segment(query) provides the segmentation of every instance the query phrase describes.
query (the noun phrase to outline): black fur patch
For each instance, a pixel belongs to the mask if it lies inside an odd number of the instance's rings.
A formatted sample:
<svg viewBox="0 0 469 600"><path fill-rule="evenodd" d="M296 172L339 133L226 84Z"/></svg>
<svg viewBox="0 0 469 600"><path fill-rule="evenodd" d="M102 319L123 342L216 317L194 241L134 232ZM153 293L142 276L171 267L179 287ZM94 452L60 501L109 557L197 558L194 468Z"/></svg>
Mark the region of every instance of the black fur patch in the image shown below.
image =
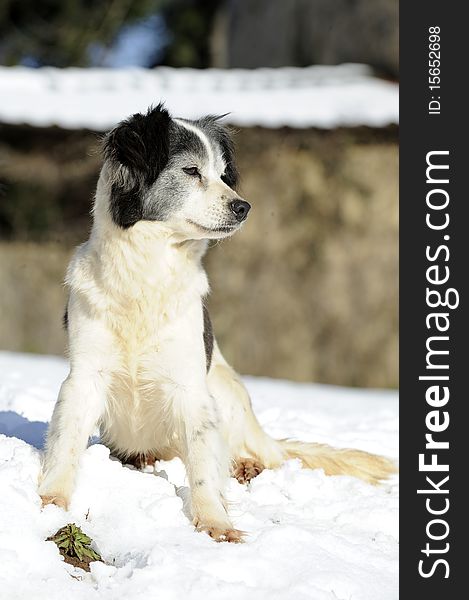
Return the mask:
<svg viewBox="0 0 469 600"><path fill-rule="evenodd" d="M195 122L205 133L219 145L222 151L226 166L224 175L222 179L231 189L236 189L239 181L239 175L234 158L235 154L235 147L230 130L218 122L223 116L207 116Z"/></svg>
<svg viewBox="0 0 469 600"><path fill-rule="evenodd" d="M63 328L66 330L64 331L68 331L68 306L67 304L62 320Z"/></svg>
<svg viewBox="0 0 469 600"><path fill-rule="evenodd" d="M142 199L143 189L138 185L129 189L114 183L111 188L110 210L114 222L124 229L130 227L142 219L143 215L143 210Z"/></svg>
<svg viewBox="0 0 469 600"><path fill-rule="evenodd" d="M127 229L143 218L143 195L148 187L153 184L162 170L167 165L169 154L169 130L171 118L167 110L160 104L155 108L150 108L146 114L137 113L128 119L122 122L105 137L103 145L104 158L110 161L114 168L121 166L125 167L127 171L127 177L117 177L111 188L110 211L115 224Z"/></svg>
<svg viewBox="0 0 469 600"><path fill-rule="evenodd" d="M207 374L210 369L212 360L214 341L213 330L211 321L209 313L207 309L204 304L202 305L203 311L203 321L204 325L203 336L206 358L206 366Z"/></svg>

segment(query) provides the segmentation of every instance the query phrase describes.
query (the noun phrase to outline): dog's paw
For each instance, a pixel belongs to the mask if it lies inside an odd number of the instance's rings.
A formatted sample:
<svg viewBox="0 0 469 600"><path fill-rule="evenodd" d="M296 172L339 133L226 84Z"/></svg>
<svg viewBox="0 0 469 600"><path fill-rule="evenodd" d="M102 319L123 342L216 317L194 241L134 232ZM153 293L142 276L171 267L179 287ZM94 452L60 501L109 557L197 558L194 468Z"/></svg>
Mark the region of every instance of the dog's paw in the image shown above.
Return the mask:
<svg viewBox="0 0 469 600"><path fill-rule="evenodd" d="M49 504L53 504L68 511L69 501L64 495L58 494L48 494L40 496L42 501L42 507L43 507Z"/></svg>
<svg viewBox="0 0 469 600"><path fill-rule="evenodd" d="M219 526L202 525L200 524L196 526L197 531L205 532L213 539L218 542L240 543L244 542L243 536L245 535L245 532L232 528L218 527Z"/></svg>
<svg viewBox="0 0 469 600"><path fill-rule="evenodd" d="M264 466L259 462L254 459L248 458L241 458L237 459L233 470L233 476L237 479L239 483L244 484L250 481L258 475L264 470Z"/></svg>
<svg viewBox="0 0 469 600"><path fill-rule="evenodd" d="M116 457L124 464L130 465L134 467L138 470L143 470L147 467L154 467L155 463L158 459L156 455L150 452L151 453L141 453L132 455L126 458L124 458L117 456Z"/></svg>

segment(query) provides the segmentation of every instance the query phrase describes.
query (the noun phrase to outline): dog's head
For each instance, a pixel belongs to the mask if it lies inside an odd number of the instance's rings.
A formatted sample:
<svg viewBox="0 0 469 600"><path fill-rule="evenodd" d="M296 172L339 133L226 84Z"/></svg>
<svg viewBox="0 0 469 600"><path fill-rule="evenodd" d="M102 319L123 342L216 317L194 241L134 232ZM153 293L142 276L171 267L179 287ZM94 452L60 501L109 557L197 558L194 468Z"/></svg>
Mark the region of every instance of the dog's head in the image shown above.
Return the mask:
<svg viewBox="0 0 469 600"><path fill-rule="evenodd" d="M234 160L234 147L229 132L220 122L220 117L207 116L197 121L173 119L161 104L144 114L136 114L121 123L104 138L104 153L110 186L109 209L114 223L123 228L128 228L143 220L164 222L179 235L187 239L220 238L229 236L237 230L246 218L251 206L235 192L238 176Z"/></svg>

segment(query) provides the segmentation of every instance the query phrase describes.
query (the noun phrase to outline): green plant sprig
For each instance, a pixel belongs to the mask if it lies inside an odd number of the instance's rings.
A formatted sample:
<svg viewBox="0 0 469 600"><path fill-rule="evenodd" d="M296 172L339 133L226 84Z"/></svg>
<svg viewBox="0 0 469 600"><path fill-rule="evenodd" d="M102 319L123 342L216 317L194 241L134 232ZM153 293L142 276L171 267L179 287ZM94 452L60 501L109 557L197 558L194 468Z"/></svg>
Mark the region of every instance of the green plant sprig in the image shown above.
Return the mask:
<svg viewBox="0 0 469 600"><path fill-rule="evenodd" d="M85 534L79 527L74 524L68 524L57 531L56 534L46 539L55 542L59 549L69 556L78 558L81 561L91 562L92 561L101 561L102 559L100 555L90 547L92 541L90 537Z"/></svg>

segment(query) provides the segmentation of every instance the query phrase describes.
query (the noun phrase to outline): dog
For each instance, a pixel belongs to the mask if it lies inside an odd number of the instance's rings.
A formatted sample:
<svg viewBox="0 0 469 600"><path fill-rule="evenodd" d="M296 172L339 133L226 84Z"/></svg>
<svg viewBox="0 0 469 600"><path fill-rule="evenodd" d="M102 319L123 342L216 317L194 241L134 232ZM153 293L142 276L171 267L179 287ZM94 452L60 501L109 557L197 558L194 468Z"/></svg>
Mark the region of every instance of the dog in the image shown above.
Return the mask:
<svg viewBox="0 0 469 600"><path fill-rule="evenodd" d="M43 504L53 503L66 509L69 505L79 460L95 427L99 424L101 440L120 460L142 464L179 457L186 467L190 487L193 522L197 530L204 531L217 541L242 542L244 533L234 528L228 514L224 490L230 474L245 483L264 469L278 468L286 459L299 458L305 468L322 468L327 475L351 474L375 485L395 470L391 460L357 450L335 449L326 445L273 439L262 429L253 412L250 399L242 381L224 359L214 337L204 300L210 288L201 261L210 240L227 238L243 227L251 205L236 192L238 177L231 134L218 117L208 116L196 121L173 118L161 103L144 114L135 114L110 131L103 139L103 161L93 208L93 225L89 239L76 250L66 273L69 296L65 318L69 340L70 373L62 385L48 431L39 491Z"/></svg>

